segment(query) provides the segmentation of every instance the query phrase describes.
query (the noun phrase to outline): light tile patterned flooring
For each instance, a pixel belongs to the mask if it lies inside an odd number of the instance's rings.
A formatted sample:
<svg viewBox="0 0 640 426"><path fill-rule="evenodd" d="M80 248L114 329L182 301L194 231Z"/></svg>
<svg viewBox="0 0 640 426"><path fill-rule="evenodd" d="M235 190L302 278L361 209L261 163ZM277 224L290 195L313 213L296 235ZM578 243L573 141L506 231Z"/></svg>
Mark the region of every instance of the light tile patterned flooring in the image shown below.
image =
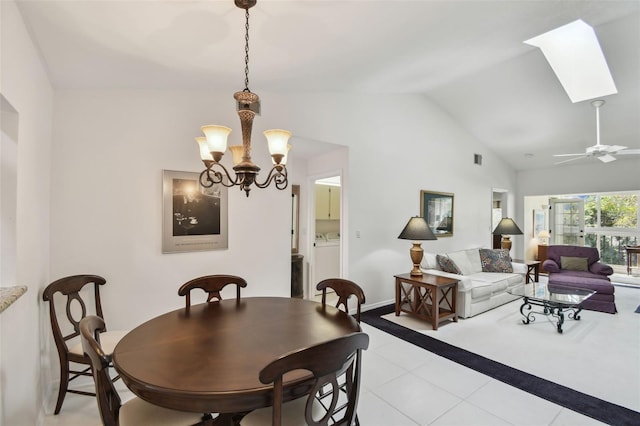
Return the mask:
<svg viewBox="0 0 640 426"><path fill-rule="evenodd" d="M487 425L495 426L504 425L574 425L587 426L601 423L464 367L408 343L363 323L363 330L370 335L370 346L363 358L362 389L358 411L361 424L365 426L377 426L456 425L464 426ZM92 398L69 394L59 416L45 415L40 424L44 426L97 426L101 425L95 402ZM124 401L133 395L119 382L118 386ZM609 356L611 348L602 347L603 356Z"/></svg>

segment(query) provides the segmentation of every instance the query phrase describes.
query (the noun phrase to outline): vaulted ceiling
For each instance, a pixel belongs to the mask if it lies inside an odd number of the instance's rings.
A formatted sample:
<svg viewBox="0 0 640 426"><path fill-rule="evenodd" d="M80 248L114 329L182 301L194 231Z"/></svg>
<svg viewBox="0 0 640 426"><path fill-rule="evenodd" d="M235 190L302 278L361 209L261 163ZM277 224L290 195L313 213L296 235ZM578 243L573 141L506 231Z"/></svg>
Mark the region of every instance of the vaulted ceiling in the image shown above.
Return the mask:
<svg viewBox="0 0 640 426"><path fill-rule="evenodd" d="M498 1L260 0L250 11L250 66L251 88L255 91L313 91L423 94L441 106L467 130L518 170L551 167L559 160L551 154L583 151L596 142L595 111L588 100L573 105L540 51L522 41L581 18L594 27L619 93L604 97L606 104L601 110L601 143L640 149L640 1ZM244 51L244 13L230 0L202 1L99 1L18 0L19 9L44 59L55 88L223 89L232 92L243 87ZM640 156L621 156L618 161L639 161ZM569 164L599 160L582 159Z"/></svg>

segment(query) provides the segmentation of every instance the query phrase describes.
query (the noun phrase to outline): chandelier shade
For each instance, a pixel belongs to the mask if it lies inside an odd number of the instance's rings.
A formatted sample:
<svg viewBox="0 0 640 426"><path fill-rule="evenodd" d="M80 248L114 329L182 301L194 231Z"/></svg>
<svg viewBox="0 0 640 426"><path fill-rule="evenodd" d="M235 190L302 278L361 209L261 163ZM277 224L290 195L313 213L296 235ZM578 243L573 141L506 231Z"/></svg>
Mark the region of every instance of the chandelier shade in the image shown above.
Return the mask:
<svg viewBox="0 0 640 426"><path fill-rule="evenodd" d="M251 134L254 117L260 110L260 101L259 96L249 90L249 9L255 5L258 0L234 0L235 6L245 10L245 88L241 91L234 93L237 107L237 112L241 123L242 145L229 146L234 166L231 173L221 162L222 158L227 149L228 137L232 130L228 127L217 125L207 125L200 128L206 137L196 137L200 153L200 157L206 168L201 172L199 180L201 186L209 188L216 184L221 184L228 187L237 186L246 193L247 197L253 185L259 188L267 188L272 182L280 191L288 186L288 177L286 167L286 159L288 152L291 147L288 142L292 132L280 129L268 130L264 132L273 164L271 169L263 182L259 182L257 178L260 168L251 159Z"/></svg>

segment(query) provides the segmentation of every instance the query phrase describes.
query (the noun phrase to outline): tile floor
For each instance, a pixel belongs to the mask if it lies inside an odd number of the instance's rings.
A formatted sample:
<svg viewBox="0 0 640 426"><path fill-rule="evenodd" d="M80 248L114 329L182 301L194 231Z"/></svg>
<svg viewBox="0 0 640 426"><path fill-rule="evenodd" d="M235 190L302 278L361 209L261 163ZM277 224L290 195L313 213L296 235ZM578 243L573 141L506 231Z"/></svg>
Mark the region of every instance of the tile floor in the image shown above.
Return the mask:
<svg viewBox="0 0 640 426"><path fill-rule="evenodd" d="M457 425L463 426L493 425L574 425L587 426L601 423L490 378L412 345L366 324L362 324L363 330L370 335L370 346L363 359L362 388L358 412L361 424L367 426ZM97 426L101 425L95 402L92 398L69 394L60 415L45 415L39 423L43 426ZM118 387L124 401L133 395L120 383Z"/></svg>

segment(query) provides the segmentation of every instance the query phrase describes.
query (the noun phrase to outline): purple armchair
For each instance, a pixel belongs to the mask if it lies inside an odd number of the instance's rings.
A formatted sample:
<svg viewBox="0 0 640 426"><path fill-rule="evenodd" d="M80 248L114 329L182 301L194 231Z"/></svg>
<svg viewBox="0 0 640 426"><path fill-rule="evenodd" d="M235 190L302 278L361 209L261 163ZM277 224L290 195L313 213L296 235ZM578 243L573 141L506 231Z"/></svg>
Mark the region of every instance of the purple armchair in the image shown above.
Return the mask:
<svg viewBox="0 0 640 426"><path fill-rule="evenodd" d="M553 245L548 247L547 258L543 263L543 267L549 274L549 284L555 284L565 286L590 289L597 292L582 304L584 309L610 313L618 312L615 305L614 286L610 283L609 275L614 274L611 266L599 262L599 254L597 248L578 246Z"/></svg>

